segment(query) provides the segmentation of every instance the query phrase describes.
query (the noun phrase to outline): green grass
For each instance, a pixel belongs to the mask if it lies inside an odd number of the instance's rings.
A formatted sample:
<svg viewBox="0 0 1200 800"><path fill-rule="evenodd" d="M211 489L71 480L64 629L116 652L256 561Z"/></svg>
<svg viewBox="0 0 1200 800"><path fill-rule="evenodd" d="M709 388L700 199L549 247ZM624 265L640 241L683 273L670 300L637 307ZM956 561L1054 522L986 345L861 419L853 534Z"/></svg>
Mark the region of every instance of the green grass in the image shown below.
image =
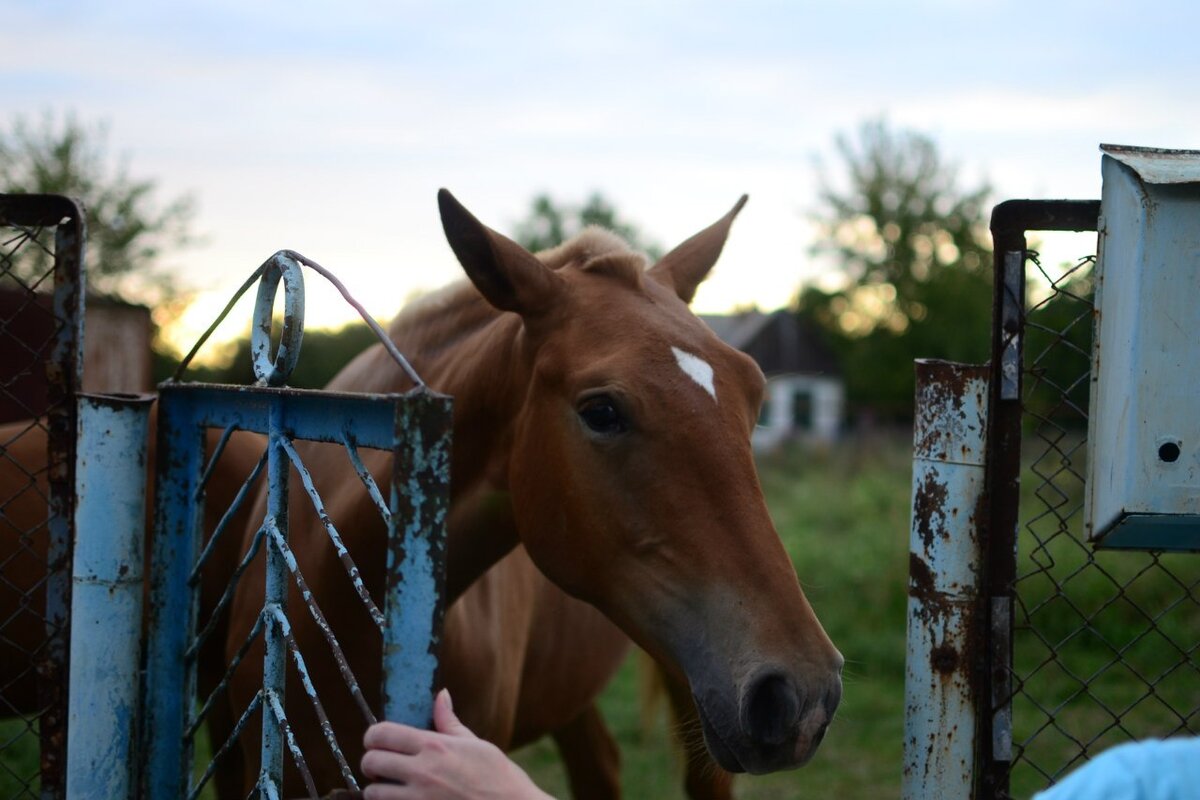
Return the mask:
<svg viewBox="0 0 1200 800"><path fill-rule="evenodd" d="M39 735L36 720L27 721L20 718L0 719L0 798L17 800L17 798L34 800L40 795L39 764Z"/></svg>
<svg viewBox="0 0 1200 800"><path fill-rule="evenodd" d="M1066 436L1052 449L1034 436L1025 442L1017 591L1019 602L1014 614L1014 741L1019 753L1010 778L1014 797L1025 797L1106 748L1133 739L1200 731L1200 668L1195 655L1200 636L1200 558L1193 554L1151 554L1139 552L1094 550L1082 542L1083 454L1076 437ZM1059 452L1070 453L1073 472L1060 469L1065 463Z"/></svg>

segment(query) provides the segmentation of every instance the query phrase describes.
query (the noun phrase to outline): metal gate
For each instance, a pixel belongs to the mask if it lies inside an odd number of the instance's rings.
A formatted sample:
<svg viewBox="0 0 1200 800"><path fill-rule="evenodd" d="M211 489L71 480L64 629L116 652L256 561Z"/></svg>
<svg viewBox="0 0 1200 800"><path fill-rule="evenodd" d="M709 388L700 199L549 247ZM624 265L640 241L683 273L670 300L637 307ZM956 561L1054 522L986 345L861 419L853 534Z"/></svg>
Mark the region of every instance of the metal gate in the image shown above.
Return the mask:
<svg viewBox="0 0 1200 800"><path fill-rule="evenodd" d="M997 288L994 316L986 561L989 608L989 724L984 726L981 783L984 797L1023 797L1062 778L1069 771L1110 746L1129 740L1200 732L1200 562L1194 554L1095 549L1083 533L1084 477L1094 315L1093 252L1065 265L1046 264L1025 244L1027 231L1096 230L1100 203L1014 201L997 206L992 216Z"/></svg>
<svg viewBox="0 0 1200 800"><path fill-rule="evenodd" d="M237 387L168 382L159 387L155 522L150 550L145 671L139 723L129 712L138 707L137 669L95 669L72 692L71 719L81 721L71 743L69 774L72 796L199 798L218 771L232 772L226 759L255 720L261 723L260 769L252 796L281 797L285 757L296 767L311 798L332 787L316 787L289 716L295 705L284 698L288 678L304 692L347 789L358 789L312 679L292 629L296 614L312 614L361 712L363 729L379 709L387 719L423 726L430 723L440 635L449 467L450 399L429 391L380 329L326 270L297 254L282 250L266 262L238 292L238 296L261 278L252 343L257 386ZM111 589L96 596L110 608L85 610L99 639L77 641L78 649L122 665L139 663L141 592L118 591L137 576L112 552L140 565L141 544L126 534L140 523L136 511L116 525L92 489L121 468L138 473L104 499L109 506L136 507L145 465L125 442L137 439L117 429L145 430L145 416L120 422L120 409L109 409L103 425L113 441L92 446L80 470L89 513L108 514L108 520L80 519L80 557L75 569ZM303 326L302 264L332 280L375 330L417 387L406 394L362 395L296 390L283 386L298 357ZM329 562L354 589L378 629L384 685L363 691L344 651L363 642L342 643L328 623L289 543L288 481L296 475L326 535ZM383 586L366 587L363 574L313 480L300 441L334 444L387 532ZM248 569L265 568L265 590L245 641L229 646L217 632ZM243 473L238 473L228 506L206 516L205 496L230 468L228 457L245 435L265 437ZM265 651L252 673L261 686L247 707L229 710L231 680L257 641ZM198 696L198 662L207 643L232 653L222 677ZM211 742L210 755L193 770L195 750L218 713L228 714L220 726L226 738ZM280 281L285 289L285 312L276 353L271 358L272 304ZM255 504L262 474L267 475L263 514L243 529L231 521ZM386 484L363 463L363 449L383 450L390 456ZM223 583L201 615L202 586L213 569ZM216 567L214 554L231 546L237 559ZM289 585L294 584L304 609L288 609ZM379 690L382 707L373 710L363 699ZM242 797L240 774L231 777Z"/></svg>
<svg viewBox="0 0 1200 800"><path fill-rule="evenodd" d="M1131 740L1200 732L1200 557L1191 553L1096 549L1082 531L1094 314L1094 250L1062 266L1047 264L1026 244L1029 231L1097 231L1100 201L1008 201L994 208L991 224L995 264L992 358L987 366L919 365L913 485L904 797L1027 798L1112 745Z"/></svg>
<svg viewBox="0 0 1200 800"><path fill-rule="evenodd" d="M75 398L80 382L84 284L82 271L85 224L82 208L65 197L39 195L0 195L0 797L65 797L64 781L72 530L74 504Z"/></svg>

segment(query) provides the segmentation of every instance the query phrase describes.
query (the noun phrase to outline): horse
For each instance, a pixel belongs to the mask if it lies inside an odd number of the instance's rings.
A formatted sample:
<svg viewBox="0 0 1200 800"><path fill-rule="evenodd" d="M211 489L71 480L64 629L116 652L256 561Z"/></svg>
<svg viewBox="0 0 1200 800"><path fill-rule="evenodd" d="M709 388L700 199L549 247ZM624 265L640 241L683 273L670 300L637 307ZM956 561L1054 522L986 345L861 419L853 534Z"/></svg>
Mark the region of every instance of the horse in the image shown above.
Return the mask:
<svg viewBox="0 0 1200 800"><path fill-rule="evenodd" d="M749 444L765 386L755 361L721 341L687 308L697 288L715 264L745 197L717 222L680 244L652 266L614 234L591 228L554 250L535 255L479 221L445 189L437 196L444 232L468 279L400 312L388 332L431 388L455 397L445 593L448 602L439 673L465 723L503 748L548 732L569 732L558 741L594 744L605 737L593 700L618 663L628 637L655 659L691 709L712 759L728 772L762 773L801 766L813 756L840 701L842 658L810 607L766 509ZM346 653L368 703L378 709L380 650L377 632L333 554L322 523L299 506L308 499L292 475L290 537L299 567L339 639L356 643ZM383 586L384 529L354 474L317 443L304 443L297 448L373 595ZM291 627L349 764L358 764L364 725L313 620L298 612ZM378 344L351 361L327 387L338 391L403 392L412 386ZM265 576L261 567L245 573L233 599L226 656L241 648L262 606ZM297 684L289 683L287 711L296 741L306 754L322 752L324 735ZM261 640L233 673L229 691L236 708L245 708L261 685ZM336 763L309 758L308 765L321 792L342 785ZM242 736L243 793L252 790L257 776L258 742ZM576 615L593 608L592 625L553 625L563 607ZM248 547L266 511L261 495L242 543ZM378 481L388 475L388 460L382 454L366 463ZM583 755L583 768L605 771L608 755ZM285 772L285 794L304 791L294 769ZM549 678L535 683L522 674L538 665ZM617 787L605 784L593 796L616 797ZM299 595L293 586L288 600L298 609Z"/></svg>

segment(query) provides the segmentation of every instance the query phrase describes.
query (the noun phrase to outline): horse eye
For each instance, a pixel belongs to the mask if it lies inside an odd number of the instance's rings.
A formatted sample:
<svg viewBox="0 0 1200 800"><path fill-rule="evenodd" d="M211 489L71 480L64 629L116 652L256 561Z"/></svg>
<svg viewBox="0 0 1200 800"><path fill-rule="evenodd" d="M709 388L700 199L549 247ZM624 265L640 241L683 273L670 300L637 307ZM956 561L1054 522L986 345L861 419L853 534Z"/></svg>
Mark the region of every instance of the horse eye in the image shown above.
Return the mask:
<svg viewBox="0 0 1200 800"><path fill-rule="evenodd" d="M578 408L578 414L591 431L603 435L615 435L625 432L628 428L627 422L613 399L605 394L586 399Z"/></svg>

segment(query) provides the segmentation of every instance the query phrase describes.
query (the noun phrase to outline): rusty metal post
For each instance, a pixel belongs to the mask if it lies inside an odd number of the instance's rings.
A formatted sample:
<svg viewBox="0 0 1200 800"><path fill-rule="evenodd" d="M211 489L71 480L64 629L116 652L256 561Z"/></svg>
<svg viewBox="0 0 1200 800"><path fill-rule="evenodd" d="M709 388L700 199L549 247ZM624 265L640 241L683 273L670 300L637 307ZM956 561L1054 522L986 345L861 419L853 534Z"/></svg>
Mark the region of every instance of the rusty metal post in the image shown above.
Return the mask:
<svg viewBox="0 0 1200 800"><path fill-rule="evenodd" d="M914 435L913 488L905 693L906 701L902 796L908 800L965 800L972 796L977 734L977 709L982 675L975 645L982 635L980 523L983 506L988 398L988 367L918 360Z"/></svg>
<svg viewBox="0 0 1200 800"><path fill-rule="evenodd" d="M67 793L70 798L125 798L134 796L134 759L141 646L147 440L151 395L135 396L81 396L78 411L76 538L74 552L68 740Z"/></svg>

